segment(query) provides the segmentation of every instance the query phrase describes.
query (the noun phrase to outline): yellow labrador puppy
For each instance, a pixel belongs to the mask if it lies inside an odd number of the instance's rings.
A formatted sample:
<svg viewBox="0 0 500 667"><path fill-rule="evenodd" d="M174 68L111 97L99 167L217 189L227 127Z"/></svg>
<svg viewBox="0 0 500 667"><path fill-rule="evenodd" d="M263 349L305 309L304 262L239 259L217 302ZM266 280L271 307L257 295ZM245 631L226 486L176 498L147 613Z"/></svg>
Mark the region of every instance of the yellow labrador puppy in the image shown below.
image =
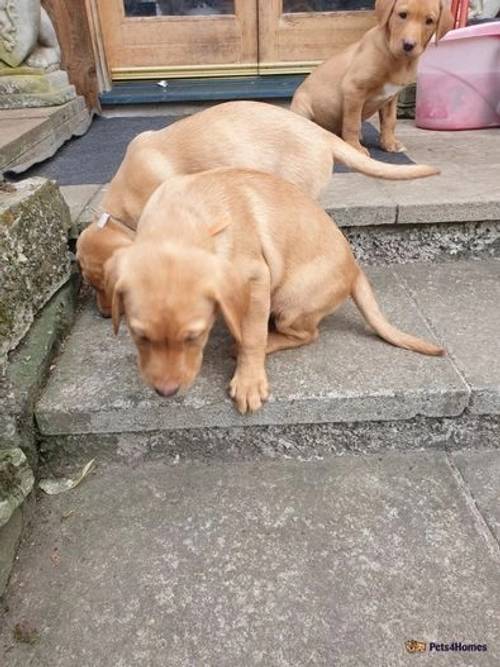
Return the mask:
<svg viewBox="0 0 500 667"><path fill-rule="evenodd" d="M395 136L398 92L405 86L415 81L418 61L433 35L438 39L444 36L453 26L453 18L446 0L377 0L375 7L378 25L367 32L360 40L328 60L311 73L296 91L291 104L291 110L317 123L326 129L340 136L353 147L366 154L368 150L360 144L361 122L379 111L381 129L380 144L383 149L390 152L397 152L405 149Z"/></svg>
<svg viewBox="0 0 500 667"><path fill-rule="evenodd" d="M265 354L310 343L317 338L319 322L351 296L364 317L378 335L393 345L430 355L443 355L443 348L400 331L388 322L380 311L367 278L356 262L345 238L327 214L304 192L281 178L257 171L232 169L218 169L193 175L173 177L158 188L149 201L139 221L136 240L129 247L116 251L105 265L108 292L112 295L112 316L115 333L124 314L138 351L139 366L145 381L162 396L171 396L191 386L201 366L203 351L219 310L238 345L236 369L230 384L230 393L242 413L257 410L268 397L268 384L265 367ZM274 327L268 330L271 315Z"/></svg>

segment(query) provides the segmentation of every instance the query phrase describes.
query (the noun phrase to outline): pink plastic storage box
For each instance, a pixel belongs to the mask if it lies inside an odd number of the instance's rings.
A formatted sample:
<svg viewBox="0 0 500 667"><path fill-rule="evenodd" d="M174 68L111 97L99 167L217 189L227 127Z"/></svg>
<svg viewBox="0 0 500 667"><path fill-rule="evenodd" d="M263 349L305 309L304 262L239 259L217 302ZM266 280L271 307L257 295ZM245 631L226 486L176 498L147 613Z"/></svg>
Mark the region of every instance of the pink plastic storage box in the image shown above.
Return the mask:
<svg viewBox="0 0 500 667"><path fill-rule="evenodd" d="M491 22L450 31L438 44L431 44L420 60L417 80L416 123L418 127L436 130L453 130L482 128L500 126L500 22Z"/></svg>

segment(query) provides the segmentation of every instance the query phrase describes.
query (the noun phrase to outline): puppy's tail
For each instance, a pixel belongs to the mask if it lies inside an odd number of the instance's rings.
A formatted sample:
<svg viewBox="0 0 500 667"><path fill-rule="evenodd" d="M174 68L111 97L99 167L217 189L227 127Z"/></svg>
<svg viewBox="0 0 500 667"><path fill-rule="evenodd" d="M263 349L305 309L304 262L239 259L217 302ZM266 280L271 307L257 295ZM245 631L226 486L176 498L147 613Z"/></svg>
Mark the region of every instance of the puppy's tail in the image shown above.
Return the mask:
<svg viewBox="0 0 500 667"><path fill-rule="evenodd" d="M365 274L360 269L353 288L351 295L358 308L368 323L381 338L395 346L431 356L443 356L447 353L444 349L431 343L401 331L389 323L380 310L369 282Z"/></svg>
<svg viewBox="0 0 500 667"><path fill-rule="evenodd" d="M350 168L368 176L390 180L407 180L427 177L441 173L439 169L428 165L394 165L381 162L374 159L363 154L335 135L330 135L331 139L332 151L335 158Z"/></svg>

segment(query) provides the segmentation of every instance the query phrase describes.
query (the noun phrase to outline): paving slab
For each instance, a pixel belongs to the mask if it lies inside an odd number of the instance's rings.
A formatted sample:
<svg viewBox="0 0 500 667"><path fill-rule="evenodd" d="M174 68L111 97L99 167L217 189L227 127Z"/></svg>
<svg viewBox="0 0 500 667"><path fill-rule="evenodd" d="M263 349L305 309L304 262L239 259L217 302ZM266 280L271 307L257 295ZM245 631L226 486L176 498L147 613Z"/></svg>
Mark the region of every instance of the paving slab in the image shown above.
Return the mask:
<svg viewBox="0 0 500 667"><path fill-rule="evenodd" d="M343 227L372 226L388 224L392 226L396 221L397 206L394 201L383 189L380 181L376 179L370 179L360 174L348 173L341 173L334 176L320 198L321 205L334 219L338 226Z"/></svg>
<svg viewBox="0 0 500 667"><path fill-rule="evenodd" d="M495 259L476 261L426 265L419 264L395 267L395 271L412 291L420 309L438 336L445 340L451 357L473 392L469 409L473 414L500 414L500 261Z"/></svg>
<svg viewBox="0 0 500 667"><path fill-rule="evenodd" d="M89 185L65 186L60 187L61 192L70 210L71 217L73 224L78 219L87 205L102 186L97 184L87 184Z"/></svg>
<svg viewBox="0 0 500 667"><path fill-rule="evenodd" d="M470 490L471 498L484 518L487 526L500 545L500 457L498 452L485 451L481 452L464 452L452 454L450 459L460 472L468 489Z"/></svg>
<svg viewBox="0 0 500 667"><path fill-rule="evenodd" d="M228 465L142 465L135 468L103 466L72 492L38 501L38 520L21 548L10 582L0 641L8 667L39 667L108 666L127 667L140 664L165 667L258 665L363 667L428 665L497 667L500 662L500 590L498 548L481 531L481 517L471 508L444 455L418 453L367 457L346 456L313 463L282 462ZM484 653L428 652L425 657L406 654L405 642L411 640L440 643L460 642L487 645ZM18 623L33 644L13 640L13 630Z"/></svg>
<svg viewBox="0 0 500 667"><path fill-rule="evenodd" d="M301 349L281 352L270 356L267 365L272 395L265 408L252 415L240 416L226 394L234 363L229 354L230 340L221 328L211 336L202 373L186 396L164 400L143 384L136 367L134 347L124 326L117 339L112 334L110 322L99 318L92 303L81 314L36 409L37 423L42 434L101 433L131 432L194 427L225 427L278 424L345 422L411 419L417 415L439 417L460 415L468 404L469 390L448 358L432 358L395 348L382 341L369 331L352 304L347 304L323 324L319 342ZM391 269L371 267L369 275L378 295L381 306L393 323L415 334L432 338L430 331Z"/></svg>
<svg viewBox="0 0 500 667"><path fill-rule="evenodd" d="M500 133L497 128L467 131L440 131L426 130L415 127L413 121L398 121L396 132L405 146L412 159L419 162L430 163L445 169L450 163L464 168L463 178L467 180L467 167L483 165L500 165Z"/></svg>
<svg viewBox="0 0 500 667"><path fill-rule="evenodd" d="M70 233L70 238L77 238L80 233L95 219L95 212L99 207L107 189L108 185L99 185L98 188L87 202L73 223ZM79 187L77 186L67 186L70 187Z"/></svg>
<svg viewBox="0 0 500 667"><path fill-rule="evenodd" d="M45 121L39 117L33 118L21 118L17 119L4 117L0 110L0 150L2 150L12 142L17 140L27 133L40 126Z"/></svg>
<svg viewBox="0 0 500 667"><path fill-rule="evenodd" d="M36 163L51 157L63 143L72 137L84 134L90 125L91 119L83 98L80 96L71 101L56 107L46 107L42 110L38 109L28 110L24 109L12 110L5 109L0 110L0 134L2 138L0 145L0 173L11 171L19 173Z"/></svg>
<svg viewBox="0 0 500 667"><path fill-rule="evenodd" d="M403 224L449 223L500 220L500 190L498 172L487 163L479 165L472 164L462 165L449 161L440 175L413 181L410 186L404 182L383 182L382 189L398 207L397 222Z"/></svg>

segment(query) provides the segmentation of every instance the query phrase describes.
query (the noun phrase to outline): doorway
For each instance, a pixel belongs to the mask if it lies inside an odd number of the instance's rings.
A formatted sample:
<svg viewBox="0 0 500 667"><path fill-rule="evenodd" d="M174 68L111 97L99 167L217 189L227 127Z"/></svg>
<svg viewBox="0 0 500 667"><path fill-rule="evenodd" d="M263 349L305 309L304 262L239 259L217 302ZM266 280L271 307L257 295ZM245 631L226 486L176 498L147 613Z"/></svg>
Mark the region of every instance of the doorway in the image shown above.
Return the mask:
<svg viewBox="0 0 500 667"><path fill-rule="evenodd" d="M107 62L112 80L188 77L228 76L308 72L318 63L357 39L374 24L373 10L374 0L96 0Z"/></svg>

